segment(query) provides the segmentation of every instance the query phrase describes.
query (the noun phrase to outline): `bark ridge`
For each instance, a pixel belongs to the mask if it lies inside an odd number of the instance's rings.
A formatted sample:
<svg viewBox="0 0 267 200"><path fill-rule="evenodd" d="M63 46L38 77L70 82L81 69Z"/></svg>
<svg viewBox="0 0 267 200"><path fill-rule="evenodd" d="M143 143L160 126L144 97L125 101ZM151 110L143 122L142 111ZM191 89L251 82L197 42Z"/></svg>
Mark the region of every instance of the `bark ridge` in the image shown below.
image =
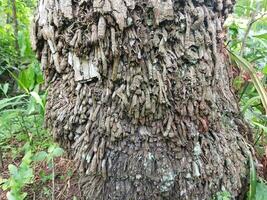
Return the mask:
<svg viewBox="0 0 267 200"><path fill-rule="evenodd" d="M222 26L226 16L231 11L234 2L230 0L95 0L40 0L32 29L32 44L40 60L49 90L46 111L46 124L52 131L55 138L71 153L84 177L81 183L85 199L112 200L184 199L197 200L209 199L220 190L226 189L236 198L242 191L247 173L247 157L249 151L243 138L247 133L247 129L239 114L238 106L232 91L230 70L227 55L223 47L224 33Z"/></svg>

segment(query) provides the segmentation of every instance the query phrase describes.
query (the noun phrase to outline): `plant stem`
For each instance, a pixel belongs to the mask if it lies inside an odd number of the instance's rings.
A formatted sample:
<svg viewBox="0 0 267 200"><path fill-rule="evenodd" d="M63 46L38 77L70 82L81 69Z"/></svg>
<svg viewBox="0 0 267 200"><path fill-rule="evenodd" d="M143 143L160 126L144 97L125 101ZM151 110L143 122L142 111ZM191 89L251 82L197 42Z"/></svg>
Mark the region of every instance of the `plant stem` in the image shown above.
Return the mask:
<svg viewBox="0 0 267 200"><path fill-rule="evenodd" d="M241 100L247 89L249 85L249 84L248 80L245 84L244 88L241 93L239 98L239 102Z"/></svg>
<svg viewBox="0 0 267 200"><path fill-rule="evenodd" d="M246 31L243 39L242 42L240 53L240 56L243 57L245 46L246 48L246 41L248 37L248 36L253 24L260 19L266 15L266 12L261 14L257 19L256 16L257 18L257 13L259 13L259 12L260 7L258 3L257 8L257 9L252 12L251 13L250 15L251 17L248 23Z"/></svg>
<svg viewBox="0 0 267 200"><path fill-rule="evenodd" d="M246 47L246 41L248 37L248 35L254 22L257 20L255 20L256 14L256 12L252 12L251 15L251 19L249 20L247 28L243 39L242 42L240 53L240 56L243 56L245 47Z"/></svg>
<svg viewBox="0 0 267 200"><path fill-rule="evenodd" d="M54 162L54 158L52 158L52 200L55 200L55 173Z"/></svg>
<svg viewBox="0 0 267 200"><path fill-rule="evenodd" d="M3 157L1 149L0 152L0 169L3 169L4 165L3 164Z"/></svg>

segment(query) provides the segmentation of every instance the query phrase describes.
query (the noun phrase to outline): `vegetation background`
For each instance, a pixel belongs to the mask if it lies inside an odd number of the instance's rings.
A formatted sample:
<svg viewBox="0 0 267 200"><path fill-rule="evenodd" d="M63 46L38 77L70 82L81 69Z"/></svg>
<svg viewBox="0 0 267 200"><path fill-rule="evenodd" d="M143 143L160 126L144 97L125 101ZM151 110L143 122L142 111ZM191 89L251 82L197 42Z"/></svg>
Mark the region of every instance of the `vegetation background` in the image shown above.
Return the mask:
<svg viewBox="0 0 267 200"><path fill-rule="evenodd" d="M74 164L66 158L63 149L53 142L52 135L43 126L46 98L46 90L40 66L31 49L30 40L30 26L37 0L0 0L0 200L47 199L80 199L80 193L78 189L78 176ZM254 157L250 162L250 173L248 177L250 184L247 193L247 200L267 200L267 109L267 0L238 0L233 13L229 16L225 24L225 30L228 31L225 46L228 50L232 63L233 82L236 96L240 103L241 113L250 125L253 134L248 137L251 146L255 149ZM221 191L213 198L220 200L231 200L231 195L226 191Z"/></svg>

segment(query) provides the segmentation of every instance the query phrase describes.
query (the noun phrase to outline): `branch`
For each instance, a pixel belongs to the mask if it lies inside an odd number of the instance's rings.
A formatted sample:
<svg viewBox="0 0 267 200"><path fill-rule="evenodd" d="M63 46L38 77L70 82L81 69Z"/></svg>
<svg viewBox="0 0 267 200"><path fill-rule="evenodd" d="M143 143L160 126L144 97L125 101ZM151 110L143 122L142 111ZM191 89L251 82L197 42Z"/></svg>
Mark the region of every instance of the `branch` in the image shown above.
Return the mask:
<svg viewBox="0 0 267 200"><path fill-rule="evenodd" d="M248 21L248 26L246 30L245 35L242 41L242 44L240 52L240 56L242 57L244 53L244 50L246 46L246 41L249 33L251 29L253 24L260 19L266 15L267 13L265 13L261 14L261 16L257 18L256 17L256 11L255 11L251 13L251 18L249 22Z"/></svg>

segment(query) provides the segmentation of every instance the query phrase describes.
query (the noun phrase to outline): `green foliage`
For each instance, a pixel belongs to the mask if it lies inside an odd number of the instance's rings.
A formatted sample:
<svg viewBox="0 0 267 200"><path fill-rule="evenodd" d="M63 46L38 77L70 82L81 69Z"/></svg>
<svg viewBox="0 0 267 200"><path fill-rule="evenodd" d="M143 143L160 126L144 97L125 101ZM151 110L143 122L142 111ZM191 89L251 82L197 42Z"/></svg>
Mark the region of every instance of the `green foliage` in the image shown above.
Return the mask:
<svg viewBox="0 0 267 200"><path fill-rule="evenodd" d="M18 167L12 164L11 163L8 167L10 175L9 179L5 179L1 181L3 185L4 186L2 186L4 190L10 190L7 194L7 196L8 200L23 200L27 196L27 192L23 192L23 188L28 184L32 183L33 181L34 173L33 175L33 170L31 166L32 160L32 154L31 150L26 150L25 154L20 165Z"/></svg>
<svg viewBox="0 0 267 200"><path fill-rule="evenodd" d="M55 177L54 166L54 158L61 156L64 151L52 142L52 137L44 130L42 125L43 123L45 104L46 92L41 90L40 89L40 85L43 81L39 67L34 61L29 68L21 69L18 77L12 72L8 70L20 89L18 95L12 96L8 92L8 88L9 84L4 84L0 87L5 97L0 100L0 150L4 152L11 152L14 159L19 159L23 153L24 155L20 165L16 167L13 163L9 165L9 178L7 179L1 180L2 188L8 191L7 196L8 200L22 200L26 198L27 194L24 190L26 186L33 183L33 180L35 175L33 171L35 165L41 161L46 163L51 168L53 172L47 175L44 173L41 177L46 180L50 180L54 181ZM18 147L17 144L26 144L22 147ZM48 149L46 153L45 149ZM51 194L55 194L52 191Z"/></svg>
<svg viewBox="0 0 267 200"><path fill-rule="evenodd" d="M253 159L251 153L249 159L250 168L249 181L250 179L248 195L247 199L250 200L255 200L256 193L257 183L256 171Z"/></svg>
<svg viewBox="0 0 267 200"><path fill-rule="evenodd" d="M250 16L251 12L254 11L266 11L267 9L267 1L265 0L237 0L235 7L235 11L234 12L237 16L242 18ZM266 21L261 21L264 22Z"/></svg>
<svg viewBox="0 0 267 200"><path fill-rule="evenodd" d="M217 193L215 198L213 199L216 200L231 200L231 194L227 191L221 191L223 192L219 192Z"/></svg>
<svg viewBox="0 0 267 200"><path fill-rule="evenodd" d="M267 119L266 115L267 109L267 97L266 92L267 84L267 34L266 30L267 24L267 1L263 0L238 0L235 9L235 13L227 20L226 25L229 29L229 39L228 48L231 53L233 62L234 65L239 67L241 73L235 78L234 85L239 96L241 109L246 120L250 123L253 128L254 134L254 142L259 153L262 152L266 143L266 135Z"/></svg>
<svg viewBox="0 0 267 200"><path fill-rule="evenodd" d="M52 168L54 168L53 159L62 155L63 151L52 141L52 137L43 127L46 92L41 89L41 84L44 82L39 63L36 61L35 56L31 49L29 33L29 27L34 6L35 6L35 0L16 0L17 16L18 26L19 30L17 39L15 38L13 12L11 3L7 0L0 0L0 151L6 155L12 156L12 160L21 160L20 164L11 163L8 165L9 173L9 177L5 179L0 179L0 187L8 192L7 195L8 200L21 200L27 198L27 193L24 188L33 183L35 175L34 168L40 161L40 155L45 156L41 160ZM19 45L19 49L15 49L15 40L17 40ZM50 176L54 179L56 174L52 173Z"/></svg>
<svg viewBox="0 0 267 200"><path fill-rule="evenodd" d="M59 157L63 155L64 151L64 150L56 145L51 145L48 149L47 153L46 151L41 151L36 154L34 158L34 161L38 162L43 161L47 161L45 162L51 163L53 158Z"/></svg>
<svg viewBox="0 0 267 200"><path fill-rule="evenodd" d="M0 84L0 90L3 95L7 97L7 95L9 88L9 83L4 83L6 84Z"/></svg>
<svg viewBox="0 0 267 200"><path fill-rule="evenodd" d="M33 156L32 150L32 146L30 143L26 143L23 148L25 150L25 154L19 166L18 167L10 163L8 167L10 175L8 179L0 179L0 184L4 190L8 190L7 197L8 200L21 200L26 199L27 193L22 190L28 185L33 183L34 178L33 166L40 161L47 162L49 167L53 169L53 173L49 174L50 175L43 174L41 177L46 180L55 180L54 165L53 159L57 157L62 156L64 152L61 148L54 144L53 144L48 148L47 152L43 151L38 152Z"/></svg>
<svg viewBox="0 0 267 200"><path fill-rule="evenodd" d="M47 151L41 151L36 154L34 158L35 163L36 162L45 161L48 165L49 168L52 169L52 173L48 174L47 174L43 171L40 172L40 176L43 182L49 181L50 180L54 181L55 177L54 170L54 158L62 156L64 154L64 150L56 145L51 145L48 149Z"/></svg>
<svg viewBox="0 0 267 200"><path fill-rule="evenodd" d="M7 68L13 68L15 63L21 63L30 62L34 59L34 55L31 50L30 40L29 35L29 26L31 17L35 3L35 1L16 0L17 16L18 23L19 29L18 38L15 38L14 31L14 22L11 3L7 0L0 0L0 76ZM20 47L19 51L19 55L17 55L18 50L15 47L15 40L17 39Z"/></svg>
<svg viewBox="0 0 267 200"><path fill-rule="evenodd" d="M265 110L266 113L267 111L267 92L266 92L263 84L258 77L254 69L248 61L240 56L239 56L233 52L230 52L230 53L232 56L233 60L235 60L238 65L240 64L249 74L251 78L255 88L259 94L260 97L262 101L262 104Z"/></svg>
<svg viewBox="0 0 267 200"><path fill-rule="evenodd" d="M267 127L267 119L266 115L267 111L267 96L266 87L267 77L266 79L267 71L267 31L266 33L267 21L266 15L267 7L267 1L263 0L238 0L235 8L235 12L228 20L226 24L229 29L229 51L234 65L240 68L240 75L235 78L234 85L239 95L241 110L244 116L253 128L254 136L254 141L252 141L257 149L257 151L262 157L263 153L262 153L266 145ZM257 200L266 199L267 194L266 191L267 186L263 183L257 182L257 175L252 156L250 156L250 172L249 177L250 183L249 190L247 194L247 200Z"/></svg>
<svg viewBox="0 0 267 200"><path fill-rule="evenodd" d="M258 200L266 200L267 188L267 184L262 181L261 182L257 182L256 189L256 194L255 199Z"/></svg>
<svg viewBox="0 0 267 200"><path fill-rule="evenodd" d="M35 86L43 83L43 78L41 70L40 72L40 67L38 63L34 62L29 65L28 66L27 68L23 69L19 72L19 76L16 78L21 89L23 89L27 91L29 91L33 90Z"/></svg>

